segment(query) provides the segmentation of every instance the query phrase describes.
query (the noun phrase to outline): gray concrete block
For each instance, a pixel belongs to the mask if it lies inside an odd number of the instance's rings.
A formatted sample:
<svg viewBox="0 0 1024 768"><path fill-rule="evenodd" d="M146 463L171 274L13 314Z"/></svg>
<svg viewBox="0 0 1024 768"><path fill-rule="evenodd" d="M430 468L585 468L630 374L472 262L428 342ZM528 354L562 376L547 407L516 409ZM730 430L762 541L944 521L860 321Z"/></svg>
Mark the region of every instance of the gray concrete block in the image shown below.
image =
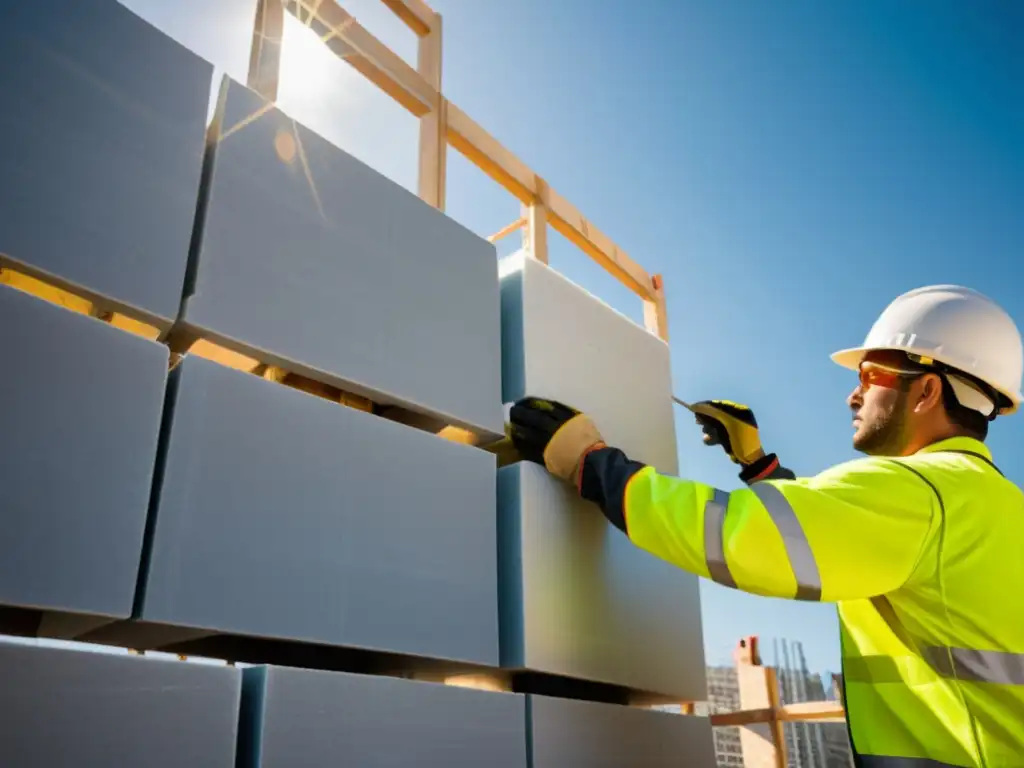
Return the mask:
<svg viewBox="0 0 1024 768"><path fill-rule="evenodd" d="M219 133L209 182L193 292L186 301L184 320L191 327L234 348L254 350L261 359L366 396L492 436L504 433L500 396L500 326L496 252L494 246L277 109L266 110L263 98L241 85L226 79L218 109Z"/></svg>
<svg viewBox="0 0 1024 768"><path fill-rule="evenodd" d="M536 464L520 464L499 470L499 515L502 665L609 683L686 700L703 700L706 690L699 586L697 578L633 546L598 510ZM502 263L503 396L508 402L528 394L558 399L592 414L610 444L671 474L677 469L667 344L539 262L514 256Z"/></svg>
<svg viewBox="0 0 1024 768"><path fill-rule="evenodd" d="M84 294L99 297L165 328L179 311L199 188L213 67L113 0L68 3L57 0L0 3L0 167L4 170L0 192L0 255L31 273L45 275Z"/></svg>
<svg viewBox="0 0 1024 768"><path fill-rule="evenodd" d="M358 766L362 768L403 768L407 766L443 766L447 768L526 768L525 696L518 694L465 689L438 683L280 667L255 667L245 670L240 768L319 768L323 766Z"/></svg>
<svg viewBox="0 0 1024 768"><path fill-rule="evenodd" d="M144 620L227 633L305 641L493 665L497 663L497 588L496 584L495 461L493 455L188 355L172 373L173 411L141 616Z"/></svg>
<svg viewBox="0 0 1024 768"><path fill-rule="evenodd" d="M617 705L530 695L527 708L531 748L531 768L678 768L716 768L716 760L712 728L708 719Z"/></svg>
<svg viewBox="0 0 1024 768"><path fill-rule="evenodd" d="M130 615L140 561L163 406L168 360L168 348L6 286L0 286L0 433L4 447L0 470L0 604L125 618Z"/></svg>
<svg viewBox="0 0 1024 768"><path fill-rule="evenodd" d="M82 766L145 766L149 768L234 768L240 704L241 674L236 668L76 649L26 646L0 642L0 764L7 768L78 768Z"/></svg>
<svg viewBox="0 0 1024 768"><path fill-rule="evenodd" d="M553 479L542 466L522 462L498 470L499 555L501 666L623 686L634 690L687 701L704 700L706 691L702 626L697 585L685 573L633 546L593 505L578 498L570 487Z"/></svg>

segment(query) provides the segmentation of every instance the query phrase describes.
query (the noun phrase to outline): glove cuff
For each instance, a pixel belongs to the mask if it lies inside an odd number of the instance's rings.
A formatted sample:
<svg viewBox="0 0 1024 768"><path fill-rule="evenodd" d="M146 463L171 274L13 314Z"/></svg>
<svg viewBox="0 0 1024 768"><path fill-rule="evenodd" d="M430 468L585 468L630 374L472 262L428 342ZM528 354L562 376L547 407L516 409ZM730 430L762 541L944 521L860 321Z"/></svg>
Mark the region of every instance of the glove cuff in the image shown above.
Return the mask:
<svg viewBox="0 0 1024 768"><path fill-rule="evenodd" d="M583 458L594 446L603 443L603 438L592 420L584 414L579 414L566 422L555 432L544 451L543 457L545 466L552 474L575 484Z"/></svg>
<svg viewBox="0 0 1024 768"><path fill-rule="evenodd" d="M745 465L739 475L740 479L747 485L757 482L766 478L779 468L779 459L775 453L766 454L752 463Z"/></svg>

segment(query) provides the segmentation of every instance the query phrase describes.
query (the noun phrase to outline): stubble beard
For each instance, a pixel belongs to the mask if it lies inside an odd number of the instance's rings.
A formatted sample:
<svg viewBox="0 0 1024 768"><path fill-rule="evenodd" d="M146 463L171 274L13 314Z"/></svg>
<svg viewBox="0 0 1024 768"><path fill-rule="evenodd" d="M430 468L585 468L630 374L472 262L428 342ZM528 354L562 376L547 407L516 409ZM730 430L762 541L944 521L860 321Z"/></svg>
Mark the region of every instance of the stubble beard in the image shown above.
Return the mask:
<svg viewBox="0 0 1024 768"><path fill-rule="evenodd" d="M898 398L887 412L881 415L870 424L861 423L860 431L854 436L853 447L857 450L870 456L900 456L905 443L907 415L906 407L907 397L906 393L900 393Z"/></svg>

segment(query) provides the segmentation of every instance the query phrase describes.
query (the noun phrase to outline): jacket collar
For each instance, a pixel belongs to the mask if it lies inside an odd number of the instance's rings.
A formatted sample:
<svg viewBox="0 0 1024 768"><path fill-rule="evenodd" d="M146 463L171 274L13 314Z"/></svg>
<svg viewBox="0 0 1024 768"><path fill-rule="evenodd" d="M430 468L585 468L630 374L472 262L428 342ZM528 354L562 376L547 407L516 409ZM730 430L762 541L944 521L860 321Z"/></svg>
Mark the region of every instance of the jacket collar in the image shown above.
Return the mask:
<svg viewBox="0 0 1024 768"><path fill-rule="evenodd" d="M967 451L978 454L991 461L993 457L991 452L987 446L982 442L973 438L965 437L955 437L949 439L938 441L921 449L918 453L932 453L950 450L961 451Z"/></svg>

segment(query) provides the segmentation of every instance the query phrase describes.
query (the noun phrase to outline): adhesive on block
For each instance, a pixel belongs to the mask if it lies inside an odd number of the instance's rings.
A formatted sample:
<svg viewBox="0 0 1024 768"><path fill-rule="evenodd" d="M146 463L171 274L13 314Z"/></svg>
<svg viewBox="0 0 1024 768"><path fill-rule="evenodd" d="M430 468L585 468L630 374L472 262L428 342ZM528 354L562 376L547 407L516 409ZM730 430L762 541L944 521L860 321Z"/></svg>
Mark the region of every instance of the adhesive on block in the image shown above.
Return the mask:
<svg viewBox="0 0 1024 768"><path fill-rule="evenodd" d="M253 667L244 671L242 735L239 768L319 768L323 766L443 766L447 768L527 768L526 751L525 697L520 694L475 690L436 683L375 676L279 667Z"/></svg>
<svg viewBox="0 0 1024 768"><path fill-rule="evenodd" d="M277 109L269 109L260 95L225 77L214 129L214 159L205 192L204 220L198 245L195 280L185 306L184 323L230 347L255 351L257 357L385 404L396 406L493 437L504 434L500 392L500 316L495 246Z"/></svg>
<svg viewBox="0 0 1024 768"><path fill-rule="evenodd" d="M499 469L499 504L501 652L503 666L608 683L683 700L703 700L706 691L700 599L697 578L641 550L607 522L600 511L539 465L520 463ZM605 305L544 264L517 254L502 262L503 397L508 402L529 394L559 400L591 414L609 443L669 474L677 469L668 347L663 341Z"/></svg>
<svg viewBox="0 0 1024 768"><path fill-rule="evenodd" d="M30 272L125 308L161 327L170 326L180 307L202 167L213 68L209 64L113 0L68 3L57 0L0 3L0 167L4 170L0 192L0 255Z"/></svg>
<svg viewBox="0 0 1024 768"><path fill-rule="evenodd" d="M122 331L87 315L76 313L7 286L0 286L0 433L5 447L0 465L0 605L123 618L130 616L137 579L161 421L169 355L167 347Z"/></svg>
<svg viewBox="0 0 1024 768"><path fill-rule="evenodd" d="M82 766L145 766L149 768L234 768L240 706L241 672L231 667L88 650L0 643L0 763L7 768L78 768Z"/></svg>
<svg viewBox="0 0 1024 768"><path fill-rule="evenodd" d="M529 695L527 707L531 749L531 768L673 768L680 765L689 768L713 768L717 765L711 724L708 718L690 716L594 702Z"/></svg>
<svg viewBox="0 0 1024 768"><path fill-rule="evenodd" d="M495 459L489 453L188 355L172 373L171 420L140 618L151 622L231 634L302 641L493 665L497 662Z"/></svg>

